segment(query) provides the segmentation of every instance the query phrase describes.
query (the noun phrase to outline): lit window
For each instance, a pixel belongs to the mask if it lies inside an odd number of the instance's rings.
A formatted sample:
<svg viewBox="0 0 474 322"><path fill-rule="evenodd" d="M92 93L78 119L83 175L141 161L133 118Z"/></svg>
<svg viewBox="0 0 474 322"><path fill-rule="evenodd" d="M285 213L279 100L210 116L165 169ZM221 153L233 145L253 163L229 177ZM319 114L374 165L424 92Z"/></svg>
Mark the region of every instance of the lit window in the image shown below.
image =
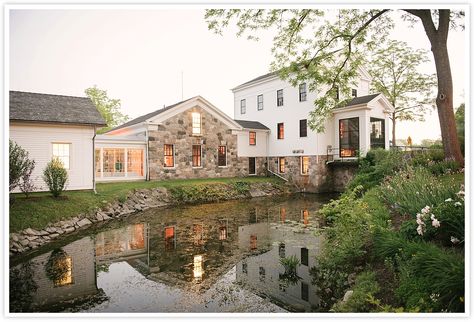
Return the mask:
<svg viewBox="0 0 474 322"><path fill-rule="evenodd" d="M340 157L355 157L359 148L359 118L352 118L348 119L343 119L339 120L339 139Z"/></svg>
<svg viewBox="0 0 474 322"><path fill-rule="evenodd" d="M227 228L226 226L222 226L221 228L220 226L219 233L219 240L226 240L227 238Z"/></svg>
<svg viewBox="0 0 474 322"><path fill-rule="evenodd" d="M285 157L279 157L278 160L279 173L285 173Z"/></svg>
<svg viewBox="0 0 474 322"><path fill-rule="evenodd" d="M309 173L309 157L307 156L302 156L301 159L301 175L308 175Z"/></svg>
<svg viewBox="0 0 474 322"><path fill-rule="evenodd" d="M145 224L141 223L142 224L136 224L128 227L130 228L129 233L129 249L134 250L140 249L144 249L145 247Z"/></svg>
<svg viewBox="0 0 474 322"><path fill-rule="evenodd" d="M170 144L165 144L164 147L164 167L174 167L174 146Z"/></svg>
<svg viewBox="0 0 474 322"><path fill-rule="evenodd" d="M196 112L192 113L192 134L201 134L201 114Z"/></svg>
<svg viewBox="0 0 474 322"><path fill-rule="evenodd" d="M144 171L143 167L144 161L144 150L142 149L127 149L127 176L130 177L140 177L144 175Z"/></svg>
<svg viewBox="0 0 474 322"><path fill-rule="evenodd" d="M202 150L201 149L201 145L193 145L192 148L192 166L195 167L201 167L201 154Z"/></svg>
<svg viewBox="0 0 474 322"><path fill-rule="evenodd" d="M52 155L54 159L55 158L59 159L63 164L66 169L70 169L70 145L72 144L66 143L53 143L53 147L52 145L53 151Z"/></svg>
<svg viewBox="0 0 474 322"><path fill-rule="evenodd" d="M259 110L263 110L263 95L258 95L257 98L257 109Z"/></svg>
<svg viewBox="0 0 474 322"><path fill-rule="evenodd" d="M170 250L176 248L176 242L175 231L175 227L173 226L168 226L170 227L165 227L165 248L166 250Z"/></svg>
<svg viewBox="0 0 474 322"><path fill-rule="evenodd" d="M54 285L57 286L63 286L68 285L73 283L72 278L72 258L69 256L62 256L56 261L55 261L54 265L57 269L58 272L61 272L58 276L54 281Z"/></svg>
<svg viewBox="0 0 474 322"><path fill-rule="evenodd" d="M240 108L241 114L245 114L246 112L246 100L244 99L243 98L240 102Z"/></svg>
<svg viewBox="0 0 474 322"><path fill-rule="evenodd" d="M257 249L257 236L255 235L250 235L250 249L253 250Z"/></svg>
<svg viewBox="0 0 474 322"><path fill-rule="evenodd" d="M284 224L286 220L286 208L280 208L280 220L282 224Z"/></svg>
<svg viewBox="0 0 474 322"><path fill-rule="evenodd" d="M303 83L299 85L299 101L301 102L306 101L307 96L306 87L306 83Z"/></svg>
<svg viewBox="0 0 474 322"><path fill-rule="evenodd" d="M195 255L193 261L193 275L196 281L201 281L203 277L204 273L203 264L203 256L201 255Z"/></svg>
<svg viewBox="0 0 474 322"><path fill-rule="evenodd" d="M302 211L302 219L304 224L307 225L308 225L309 221L309 211L305 209L305 210Z"/></svg>
<svg viewBox="0 0 474 322"><path fill-rule="evenodd" d="M283 106L283 101L284 103L283 96L283 89L279 89L281 90L277 90L277 106Z"/></svg>
<svg viewBox="0 0 474 322"><path fill-rule="evenodd" d="M103 148L103 177L125 177L125 149Z"/></svg>
<svg viewBox="0 0 474 322"><path fill-rule="evenodd" d="M227 166L227 151L226 146L219 146L218 149L218 166L224 167Z"/></svg>
<svg viewBox="0 0 474 322"><path fill-rule="evenodd" d="M249 132L249 145L256 145L256 132Z"/></svg>
<svg viewBox="0 0 474 322"><path fill-rule="evenodd" d="M277 126L277 139L284 139L284 123L278 123Z"/></svg>

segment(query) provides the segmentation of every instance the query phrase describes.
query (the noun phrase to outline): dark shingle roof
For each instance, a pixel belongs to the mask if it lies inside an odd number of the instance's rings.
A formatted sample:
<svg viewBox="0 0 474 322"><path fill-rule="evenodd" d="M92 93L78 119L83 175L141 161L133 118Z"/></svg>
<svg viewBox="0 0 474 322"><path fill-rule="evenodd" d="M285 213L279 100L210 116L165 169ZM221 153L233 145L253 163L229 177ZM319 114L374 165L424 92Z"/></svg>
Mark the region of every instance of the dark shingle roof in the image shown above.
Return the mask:
<svg viewBox="0 0 474 322"><path fill-rule="evenodd" d="M187 99L169 106L167 106L161 109L156 110L152 112L138 117L129 121L110 130L106 132L106 133L114 131L118 129L124 128L130 126L140 123L144 122L150 118L160 114L161 113L171 109L185 102L195 98L196 97L192 97L192 98Z"/></svg>
<svg viewBox="0 0 474 322"><path fill-rule="evenodd" d="M238 124L244 128L249 129L268 130L269 130L269 128L259 122L255 121L239 120L235 120Z"/></svg>
<svg viewBox="0 0 474 322"><path fill-rule="evenodd" d="M252 83L255 82L262 80L269 77L275 76L279 73L277 72L272 72L265 74L255 78L251 80L241 84L233 88L233 90L234 90L241 87Z"/></svg>
<svg viewBox="0 0 474 322"><path fill-rule="evenodd" d="M96 125L106 125L104 120L96 107L89 98L57 95L14 91L10 91L9 103L9 120L36 122L83 124Z"/></svg>
<svg viewBox="0 0 474 322"><path fill-rule="evenodd" d="M369 102L379 95L381 94L379 93L375 93L377 94L373 94L364 96L356 97L354 98L345 105L345 107L350 106L362 104L365 104Z"/></svg>

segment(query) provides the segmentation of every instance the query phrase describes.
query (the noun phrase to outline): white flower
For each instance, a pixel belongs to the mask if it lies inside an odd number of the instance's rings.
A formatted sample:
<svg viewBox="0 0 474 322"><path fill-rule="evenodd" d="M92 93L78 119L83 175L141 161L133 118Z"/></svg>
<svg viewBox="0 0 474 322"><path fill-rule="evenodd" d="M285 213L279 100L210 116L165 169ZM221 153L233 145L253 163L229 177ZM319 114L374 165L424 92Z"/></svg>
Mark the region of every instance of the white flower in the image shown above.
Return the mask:
<svg viewBox="0 0 474 322"><path fill-rule="evenodd" d="M433 213L430 218L432 219L430 220L434 220L435 219L435 215Z"/></svg>
<svg viewBox="0 0 474 322"><path fill-rule="evenodd" d="M421 210L422 214L428 214L430 211L430 207L428 206L426 206Z"/></svg>
<svg viewBox="0 0 474 322"><path fill-rule="evenodd" d="M423 228L420 224L417 228L417 232L419 235L423 235Z"/></svg>
<svg viewBox="0 0 474 322"><path fill-rule="evenodd" d="M453 244L456 244L460 242L461 241L457 238L453 236L452 237L451 235L450 240Z"/></svg>
<svg viewBox="0 0 474 322"><path fill-rule="evenodd" d="M436 218L432 220L432 226L436 228L440 227L440 223Z"/></svg>
<svg viewBox="0 0 474 322"><path fill-rule="evenodd" d="M446 202L450 202L454 201L450 198L449 198L444 201Z"/></svg>
<svg viewBox="0 0 474 322"><path fill-rule="evenodd" d="M463 205L459 202L455 202L454 205L455 207L459 207Z"/></svg>

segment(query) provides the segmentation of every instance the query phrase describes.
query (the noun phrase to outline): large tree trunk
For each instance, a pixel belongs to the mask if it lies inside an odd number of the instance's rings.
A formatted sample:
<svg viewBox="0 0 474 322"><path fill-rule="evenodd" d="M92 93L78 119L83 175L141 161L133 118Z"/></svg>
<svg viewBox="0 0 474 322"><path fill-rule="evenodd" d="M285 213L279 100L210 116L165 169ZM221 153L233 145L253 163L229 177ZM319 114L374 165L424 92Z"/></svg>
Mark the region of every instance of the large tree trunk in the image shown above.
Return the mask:
<svg viewBox="0 0 474 322"><path fill-rule="evenodd" d="M431 44L431 50L433 54L436 67L438 86L438 91L436 101L441 131L442 140L446 159L454 159L462 166L464 166L464 159L462 155L457 135L453 105L453 85L447 46L447 41L450 22L450 10L439 10L439 21L437 30L434 24L430 10L406 10L420 18Z"/></svg>

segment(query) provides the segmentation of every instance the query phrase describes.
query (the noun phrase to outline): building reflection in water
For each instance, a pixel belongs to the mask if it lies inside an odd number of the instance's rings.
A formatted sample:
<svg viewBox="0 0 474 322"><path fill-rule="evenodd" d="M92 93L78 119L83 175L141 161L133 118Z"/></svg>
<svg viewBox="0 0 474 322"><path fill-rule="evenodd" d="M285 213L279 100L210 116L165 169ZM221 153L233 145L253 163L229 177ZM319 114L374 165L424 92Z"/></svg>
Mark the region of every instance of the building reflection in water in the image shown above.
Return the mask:
<svg viewBox="0 0 474 322"><path fill-rule="evenodd" d="M196 255L194 256L193 265L193 276L196 282L201 282L203 278L204 273L203 262L203 255Z"/></svg>
<svg viewBox="0 0 474 322"><path fill-rule="evenodd" d="M174 226L168 226L170 227L165 227L164 233L165 235L165 250L169 251L175 249L176 247L176 235L175 231L176 227Z"/></svg>

